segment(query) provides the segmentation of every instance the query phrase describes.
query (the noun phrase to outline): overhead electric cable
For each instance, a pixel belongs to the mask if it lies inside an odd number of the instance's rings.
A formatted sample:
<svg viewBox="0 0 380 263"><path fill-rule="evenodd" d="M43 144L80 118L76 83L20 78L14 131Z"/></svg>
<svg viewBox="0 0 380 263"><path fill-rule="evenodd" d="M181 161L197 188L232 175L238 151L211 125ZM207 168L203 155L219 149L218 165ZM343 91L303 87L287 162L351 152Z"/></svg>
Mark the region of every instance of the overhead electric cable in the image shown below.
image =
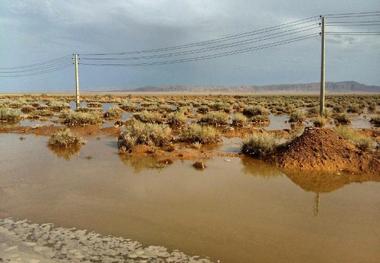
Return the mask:
<svg viewBox="0 0 380 263"><path fill-rule="evenodd" d="M239 54L265 49L267 48L279 46L308 39L319 35L314 33L309 35L304 36L280 41L262 45L241 49L229 51L222 52L214 54L208 55L189 58L173 60L152 62L136 63L124 64L126 63L81 63L81 65L94 66L120 66L124 67L143 66L163 65L170 64L181 63L195 61L211 59Z"/></svg>

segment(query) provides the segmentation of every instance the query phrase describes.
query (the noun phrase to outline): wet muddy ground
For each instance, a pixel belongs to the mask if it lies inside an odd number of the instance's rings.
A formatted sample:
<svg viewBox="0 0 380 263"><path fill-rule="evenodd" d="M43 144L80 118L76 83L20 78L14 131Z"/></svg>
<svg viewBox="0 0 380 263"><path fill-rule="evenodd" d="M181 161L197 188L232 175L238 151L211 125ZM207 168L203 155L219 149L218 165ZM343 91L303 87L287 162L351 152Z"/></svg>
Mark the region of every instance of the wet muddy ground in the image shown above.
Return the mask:
<svg viewBox="0 0 380 263"><path fill-rule="evenodd" d="M317 177L286 174L276 168L258 161L237 157L215 157L206 161L207 168L201 172L192 167L193 161L176 161L171 165L161 168L153 168L154 159L129 158L118 155L115 138L106 136L86 138L88 143L78 151L66 155L58 154L47 147L48 137L29 135L11 134L0 134L0 218L11 217L30 220L34 223L52 223L61 227L84 229L106 235L120 236L141 242L146 246L153 245L163 246L170 251L177 249L189 255L197 255L224 262L280 262L316 262L378 262L380 258L378 247L380 243L380 184L370 178L352 177ZM237 153L240 141L237 139L225 139L220 151Z"/></svg>

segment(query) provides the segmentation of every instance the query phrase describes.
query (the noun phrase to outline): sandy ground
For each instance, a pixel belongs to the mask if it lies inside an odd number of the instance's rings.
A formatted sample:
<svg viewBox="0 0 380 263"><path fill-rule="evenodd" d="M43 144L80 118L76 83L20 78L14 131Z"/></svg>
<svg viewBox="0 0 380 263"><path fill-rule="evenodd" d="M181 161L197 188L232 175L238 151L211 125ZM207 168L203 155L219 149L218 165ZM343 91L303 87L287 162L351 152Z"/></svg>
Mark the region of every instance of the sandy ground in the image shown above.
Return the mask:
<svg viewBox="0 0 380 263"><path fill-rule="evenodd" d="M203 263L212 262L207 259L201 259L197 256L188 256L181 252L176 250L169 252L166 248L158 246L151 246L145 247L139 242L118 237L106 236L84 230L80 230L73 228L67 228L55 227L51 224L33 224L25 220L21 221L15 221L8 218L6 219L0 219L0 262L16 262L39 263L62 262L111 262L195 262L202 262Z"/></svg>

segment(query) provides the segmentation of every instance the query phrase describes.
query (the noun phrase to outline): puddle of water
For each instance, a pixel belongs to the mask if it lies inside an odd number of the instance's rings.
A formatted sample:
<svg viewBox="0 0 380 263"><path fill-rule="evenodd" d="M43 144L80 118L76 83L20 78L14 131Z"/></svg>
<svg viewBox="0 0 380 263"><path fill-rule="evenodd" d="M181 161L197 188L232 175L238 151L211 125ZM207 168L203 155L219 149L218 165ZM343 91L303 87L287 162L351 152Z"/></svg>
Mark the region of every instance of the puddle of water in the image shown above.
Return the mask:
<svg viewBox="0 0 380 263"><path fill-rule="evenodd" d="M224 262L376 262L380 257L378 246L380 242L380 184L375 182L352 183L347 179L324 177L323 181L307 175L286 175L271 166L250 159L230 158L229 163L220 157L207 161L207 170L199 171L192 168L192 161L179 161L163 169L147 169L152 166L149 160L126 160L118 155L114 139L104 137L100 140L90 139L84 147L69 158L62 158L46 146L47 138L29 135L22 141L15 134L0 134L0 215L29 219L36 222L52 222L60 226L94 230L101 233L127 237L149 244L163 245L169 248L177 248L189 254L208 256L215 260L220 259Z"/></svg>
<svg viewBox="0 0 380 263"><path fill-rule="evenodd" d="M241 151L242 141L243 141L242 139L237 137L229 138L223 137L223 142L218 148L219 151L231 153L238 153Z"/></svg>
<svg viewBox="0 0 380 263"><path fill-rule="evenodd" d="M372 126L370 122L370 118L366 119L363 115L354 115L356 116L352 116L351 121L351 127L357 129L367 128L371 128Z"/></svg>
<svg viewBox="0 0 380 263"><path fill-rule="evenodd" d="M112 103L104 103L103 102L102 107L103 112L107 112L107 111L116 104Z"/></svg>
<svg viewBox="0 0 380 263"><path fill-rule="evenodd" d="M269 130L275 130L290 129L290 125L287 121L289 120L289 116L287 115L276 115L270 114L269 117L270 121L269 126L268 126L264 129Z"/></svg>
<svg viewBox="0 0 380 263"><path fill-rule="evenodd" d="M69 103L71 111L72 110L76 110L76 105L75 101L70 101ZM83 101L80 102L80 107L85 107L83 108L87 107L87 102Z"/></svg>

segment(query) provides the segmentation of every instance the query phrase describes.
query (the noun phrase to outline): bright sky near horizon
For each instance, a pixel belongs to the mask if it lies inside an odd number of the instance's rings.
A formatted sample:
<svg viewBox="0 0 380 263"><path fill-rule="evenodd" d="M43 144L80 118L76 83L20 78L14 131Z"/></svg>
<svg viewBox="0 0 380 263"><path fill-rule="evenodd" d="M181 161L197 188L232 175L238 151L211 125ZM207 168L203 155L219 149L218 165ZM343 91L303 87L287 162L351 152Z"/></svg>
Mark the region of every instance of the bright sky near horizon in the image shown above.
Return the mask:
<svg viewBox="0 0 380 263"><path fill-rule="evenodd" d="M292 0L285 1L267 0L108 0L99 1L79 0L55 1L51 0L0 0L0 67L11 67L34 63L74 53L99 52L113 52L156 48L183 44L216 38L230 34L237 34L321 14L372 11L380 11L380 1L376 0L359 1L355 0L322 0L318 1ZM320 73L320 41L317 37L291 44L259 51L203 61L197 61L177 64L142 67L100 67L80 66L80 76L81 88L85 90L101 90L127 88L151 85L155 86L176 84L193 85L232 85L318 82ZM372 36L332 36L327 36L327 81L355 80L367 84L380 85L380 35ZM74 84L74 71L72 66L61 71L35 76L4 78L0 77L0 92L17 91L52 91L72 89ZM380 31L380 25L371 26L371 31ZM359 30L347 27L343 30ZM373 19L380 21L380 16Z"/></svg>

